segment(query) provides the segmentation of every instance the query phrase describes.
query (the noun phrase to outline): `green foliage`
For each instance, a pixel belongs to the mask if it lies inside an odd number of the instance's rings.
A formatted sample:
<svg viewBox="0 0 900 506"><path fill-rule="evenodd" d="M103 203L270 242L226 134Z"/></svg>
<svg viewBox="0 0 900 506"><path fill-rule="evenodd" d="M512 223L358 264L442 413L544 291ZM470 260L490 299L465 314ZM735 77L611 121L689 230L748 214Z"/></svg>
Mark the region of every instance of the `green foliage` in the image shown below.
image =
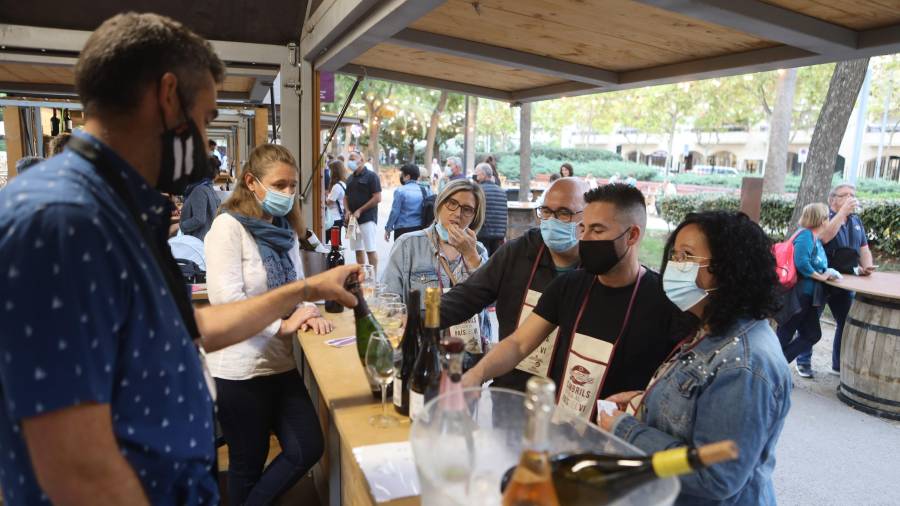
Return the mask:
<svg viewBox="0 0 900 506"><path fill-rule="evenodd" d="M574 163L575 175L583 177L591 174L598 178L608 178L618 173L621 176L633 175L640 180L649 180L657 173L657 168L622 160L606 160L596 159L588 162ZM519 176L519 156L515 154L507 154L498 157L498 168L501 174L510 179L517 180ZM558 172L561 163L560 159L552 159L545 156L532 156L532 174L545 174Z"/></svg>
<svg viewBox="0 0 900 506"><path fill-rule="evenodd" d="M896 258L900 256L900 200L870 200L861 202L863 209L860 216L866 229L870 244L882 254ZM704 195L687 195L665 198L658 201L660 214L670 225L674 226L683 221L687 214L691 212L718 210L737 211L740 207L739 197L732 195ZM789 222L794 208L794 199L786 197L772 197L763 197L761 212L760 224L774 240L782 240L796 227Z"/></svg>
<svg viewBox="0 0 900 506"><path fill-rule="evenodd" d="M532 157L541 157L560 162L558 163L568 162L572 164L599 160L604 161L622 161L622 157L616 153L608 150L598 149L564 148L544 147L536 147L532 149ZM519 151L517 150L509 153L497 153L497 156L507 156L512 155L518 157Z"/></svg>

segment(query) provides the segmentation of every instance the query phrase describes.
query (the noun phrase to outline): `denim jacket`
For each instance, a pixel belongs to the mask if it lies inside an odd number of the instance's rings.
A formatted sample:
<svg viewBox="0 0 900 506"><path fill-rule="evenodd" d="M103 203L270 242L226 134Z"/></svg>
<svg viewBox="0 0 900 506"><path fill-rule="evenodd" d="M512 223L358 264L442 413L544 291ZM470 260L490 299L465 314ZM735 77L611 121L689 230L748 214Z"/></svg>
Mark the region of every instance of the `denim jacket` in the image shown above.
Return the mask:
<svg viewBox="0 0 900 506"><path fill-rule="evenodd" d="M422 188L416 181L411 180L396 189L394 193L394 198L391 211L384 230L391 232L396 229L416 227L421 227L422 223L421 217L423 200L424 200Z"/></svg>
<svg viewBox="0 0 900 506"><path fill-rule="evenodd" d="M421 294L422 308L424 308L424 299L425 289L429 287L442 287L449 290L453 286L449 277L440 267L432 234L436 233L433 226L425 229L405 234L396 241L392 249L389 261L381 281L386 285L387 291L400 294L405 304L409 290L419 290ZM457 282L462 283L471 274L461 255L456 261L449 263ZM483 345L491 335L491 325L486 311L481 311L481 333ZM488 259L486 248L480 242L476 242L476 249L480 258L482 267ZM440 282L437 276L440 272Z"/></svg>
<svg viewBox="0 0 900 506"><path fill-rule="evenodd" d="M739 320L726 335L705 337L690 350L679 351L673 366L664 372L652 389L645 396L639 419L629 415L621 416L613 426L612 433L649 453L686 445L696 446L728 439L736 442L740 455L736 461L718 464L681 477L681 492L675 504L692 505L775 505L776 499L771 477L775 464L775 447L790 407L791 376L776 336L766 320Z"/></svg>

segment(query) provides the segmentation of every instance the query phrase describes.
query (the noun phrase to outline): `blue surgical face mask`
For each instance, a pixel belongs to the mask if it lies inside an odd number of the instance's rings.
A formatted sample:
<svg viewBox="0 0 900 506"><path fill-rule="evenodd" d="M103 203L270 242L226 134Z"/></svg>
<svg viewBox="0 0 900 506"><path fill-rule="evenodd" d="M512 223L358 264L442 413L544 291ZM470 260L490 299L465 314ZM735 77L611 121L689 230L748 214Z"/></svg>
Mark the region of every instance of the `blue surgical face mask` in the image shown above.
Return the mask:
<svg viewBox="0 0 900 506"><path fill-rule="evenodd" d="M551 251L558 253L567 251L578 245L578 240L576 230L577 226L576 222L565 223L554 218L542 220L540 224L541 235L544 242Z"/></svg>
<svg viewBox="0 0 900 506"><path fill-rule="evenodd" d="M266 189L266 194L265 199L261 201L262 208L267 213L273 216L283 217L291 211L295 199L294 195L278 192L263 185L260 180L256 178L259 183Z"/></svg>
<svg viewBox="0 0 900 506"><path fill-rule="evenodd" d="M682 311L686 311L695 306L708 296L713 289L707 290L699 287L696 281L699 270L702 266L695 262L682 262L670 261L667 265L663 277L663 286L666 297Z"/></svg>
<svg viewBox="0 0 900 506"><path fill-rule="evenodd" d="M447 229L439 222L441 221L436 221L435 226L437 232L440 239L445 242L449 242L449 233Z"/></svg>
<svg viewBox="0 0 900 506"><path fill-rule="evenodd" d="M347 162L347 166L351 171L355 171L358 167L358 163L354 160L350 160Z"/></svg>

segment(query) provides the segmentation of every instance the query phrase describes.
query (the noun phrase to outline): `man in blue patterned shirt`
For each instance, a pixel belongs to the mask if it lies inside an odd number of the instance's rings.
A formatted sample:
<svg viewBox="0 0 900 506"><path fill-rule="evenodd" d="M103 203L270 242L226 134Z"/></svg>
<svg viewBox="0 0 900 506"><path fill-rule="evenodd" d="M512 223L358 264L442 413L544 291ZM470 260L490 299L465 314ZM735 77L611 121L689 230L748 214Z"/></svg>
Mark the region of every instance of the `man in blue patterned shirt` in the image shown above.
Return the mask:
<svg viewBox="0 0 900 506"><path fill-rule="evenodd" d="M213 406L197 346L209 352L239 342L293 311L302 300L333 299L352 306L355 299L343 289L343 281L358 269L351 266L285 286L256 298L194 311L166 244L171 204L157 190L176 193L203 174L207 155L205 128L216 115L216 86L223 78L223 65L207 42L173 20L150 14L123 14L106 21L87 41L76 67L76 83L87 117L83 132L75 134L65 151L13 180L0 194L0 307L0 484L7 504L65 503L70 504L215 504L219 499L214 471ZM290 327L295 319L287 317L283 326Z"/></svg>

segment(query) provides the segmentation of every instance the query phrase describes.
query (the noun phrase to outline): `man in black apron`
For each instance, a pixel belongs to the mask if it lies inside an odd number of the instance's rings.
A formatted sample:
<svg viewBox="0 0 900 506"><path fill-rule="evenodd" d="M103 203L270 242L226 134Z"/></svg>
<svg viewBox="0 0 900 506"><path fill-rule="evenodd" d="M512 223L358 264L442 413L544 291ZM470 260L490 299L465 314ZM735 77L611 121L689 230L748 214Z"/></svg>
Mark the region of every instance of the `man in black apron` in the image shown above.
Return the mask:
<svg viewBox="0 0 900 506"><path fill-rule="evenodd" d="M540 296L553 279L561 274L575 269L579 264L577 233L576 227L582 218L584 207L584 194L590 187L580 178L563 178L553 183L546 191L543 205L537 211L542 227L531 229L521 236L502 245L483 267L477 270L465 281L457 285L441 298L441 324L444 328L464 322L495 301L500 340L505 339L530 315ZM526 382L532 374L525 370L516 369L494 379L494 385L524 391Z"/></svg>
<svg viewBox="0 0 900 506"><path fill-rule="evenodd" d="M615 392L642 388L682 335L680 312L664 295L658 274L640 265L637 253L646 228L646 207L642 193L636 188L622 184L611 184L585 193L586 206L580 228L579 254L582 268L557 277L545 290L533 312L515 332L491 351L463 380L467 386L507 373L516 366L525 366L556 381L558 385L558 404L574 416L587 420L594 419L597 400ZM558 330L556 338L548 340L554 330Z"/></svg>

